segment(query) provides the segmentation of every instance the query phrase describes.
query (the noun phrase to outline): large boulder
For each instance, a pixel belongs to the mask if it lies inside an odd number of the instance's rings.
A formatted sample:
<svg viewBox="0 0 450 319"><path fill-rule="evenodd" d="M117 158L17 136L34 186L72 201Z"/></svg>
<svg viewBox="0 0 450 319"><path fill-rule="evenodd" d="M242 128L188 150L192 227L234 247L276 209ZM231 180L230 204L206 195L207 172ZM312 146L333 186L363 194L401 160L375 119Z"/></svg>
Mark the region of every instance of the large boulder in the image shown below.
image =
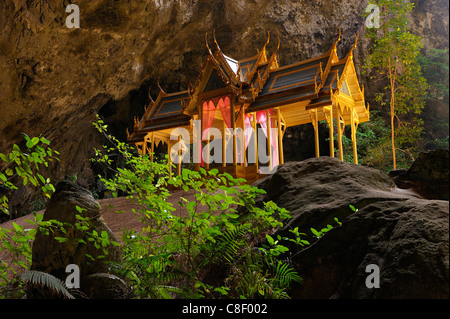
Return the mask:
<svg viewBox="0 0 450 319"><path fill-rule="evenodd" d="M256 186L265 189L267 193L260 199L265 201L272 200L280 206L290 210L292 217L279 232L288 237L288 230L297 227L306 234L311 246L297 252L291 246L291 259L304 280L303 286L294 286L291 293L293 298L449 298L449 201L428 200L413 192L398 188L390 177L380 171L366 167L341 162L336 158L322 157L298 162L289 162L279 167L277 172L257 182ZM366 271L366 267L371 264L378 265L380 288L368 288L365 281L372 273ZM315 238L310 231L311 227L319 230L329 224L335 227L319 239ZM338 218L342 225L338 226L333 217ZM356 207L356 212L350 209L349 205Z"/></svg>
<svg viewBox="0 0 450 319"><path fill-rule="evenodd" d="M449 149L438 149L420 153L417 159L413 163L409 169L395 173L391 171L390 175L394 175L393 180L399 188L411 189L411 188L415 189L423 196L429 199L436 199L449 200Z"/></svg>
<svg viewBox="0 0 450 319"><path fill-rule="evenodd" d="M43 216L43 221L55 220L73 225L78 221L75 215L79 214L83 217L89 217L89 230L79 230L75 227L64 226L67 231L66 235L57 227L47 234L38 230L32 249L32 264L30 269L45 272L65 281L69 274L66 270L67 265L74 264L78 266L80 271L80 295L90 298L111 298L116 297L110 293L115 289L109 289L113 282L123 286L123 281L111 274L110 268L112 263L121 261L121 251L119 247L111 245L95 247L92 241L87 240L86 232L101 234L105 231L111 241L116 241L115 237L100 215L100 206L88 191L72 182L64 181L57 184L56 189ZM54 298L59 297L47 289L31 285L27 292L27 298ZM67 237L67 241L61 242L56 237ZM82 209L81 213L77 210L77 206ZM84 243L76 239L84 239Z"/></svg>

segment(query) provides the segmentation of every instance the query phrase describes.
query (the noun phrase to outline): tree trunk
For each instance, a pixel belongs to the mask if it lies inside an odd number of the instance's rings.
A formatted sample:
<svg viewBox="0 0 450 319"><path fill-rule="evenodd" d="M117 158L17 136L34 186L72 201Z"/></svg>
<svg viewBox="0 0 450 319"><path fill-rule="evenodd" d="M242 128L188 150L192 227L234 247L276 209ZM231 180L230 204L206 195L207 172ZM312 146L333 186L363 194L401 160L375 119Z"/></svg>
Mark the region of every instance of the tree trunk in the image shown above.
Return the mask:
<svg viewBox="0 0 450 319"><path fill-rule="evenodd" d="M396 169L396 157L395 138L395 134L394 119L395 115L394 111L395 103L394 93L393 84L391 84L391 97L390 106L391 126L391 143L392 149L393 165L393 169Z"/></svg>

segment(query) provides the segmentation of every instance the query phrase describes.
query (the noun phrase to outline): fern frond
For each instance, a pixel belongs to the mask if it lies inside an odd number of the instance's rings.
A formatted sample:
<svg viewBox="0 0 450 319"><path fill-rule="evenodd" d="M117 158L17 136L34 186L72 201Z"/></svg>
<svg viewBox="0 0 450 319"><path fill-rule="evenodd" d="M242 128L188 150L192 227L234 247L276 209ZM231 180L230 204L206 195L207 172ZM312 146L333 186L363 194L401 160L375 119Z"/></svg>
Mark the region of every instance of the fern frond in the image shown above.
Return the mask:
<svg viewBox="0 0 450 319"><path fill-rule="evenodd" d="M157 296L158 294L157 298L163 297L161 298L166 299L173 299L172 295L168 294L170 293L181 294L179 295L183 294L183 290L177 287L165 285L158 285L156 288Z"/></svg>
<svg viewBox="0 0 450 319"><path fill-rule="evenodd" d="M236 255L239 249L243 242L243 237L248 230L249 226L246 224L238 225L233 229L226 231L217 241L215 255L219 256L219 258L226 262L232 262Z"/></svg>
<svg viewBox="0 0 450 319"><path fill-rule="evenodd" d="M64 282L58 278L50 274L40 271L32 270L28 270L19 274L18 277L23 281L33 284L45 286L51 290L56 292L68 299L75 299L73 295L69 292Z"/></svg>
<svg viewBox="0 0 450 319"><path fill-rule="evenodd" d="M300 283L302 283L303 280L293 268L287 263L279 260L275 263L271 260L272 261L267 263L267 267L272 275L272 279L278 283L280 287L285 288L289 287L290 283L294 281Z"/></svg>

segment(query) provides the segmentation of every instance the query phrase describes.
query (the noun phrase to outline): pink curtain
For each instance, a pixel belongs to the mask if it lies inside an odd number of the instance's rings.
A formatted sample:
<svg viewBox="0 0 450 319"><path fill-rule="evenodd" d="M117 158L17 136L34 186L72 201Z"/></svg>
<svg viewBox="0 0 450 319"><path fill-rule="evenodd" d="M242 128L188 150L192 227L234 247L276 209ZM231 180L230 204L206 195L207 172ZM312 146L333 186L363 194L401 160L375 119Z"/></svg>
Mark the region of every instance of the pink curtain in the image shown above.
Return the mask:
<svg viewBox="0 0 450 319"><path fill-rule="evenodd" d="M245 149L247 149L249 144L249 142L252 136L253 130L251 123L253 120L253 116L251 113L250 115L246 115L244 119L245 128L244 132L245 138Z"/></svg>
<svg viewBox="0 0 450 319"><path fill-rule="evenodd" d="M268 134L267 119L266 110L262 110L264 111L257 111L256 114L257 121L261 126L267 138ZM272 151L272 165L273 167L278 166L278 140L274 138L275 137L271 135L271 145L273 150ZM270 118L269 125L269 129L274 127L274 120ZM269 116L273 114L273 113L272 109L269 109Z"/></svg>
<svg viewBox="0 0 450 319"><path fill-rule="evenodd" d="M231 102L229 97L227 96L215 101L217 102L217 106L215 105L214 100L205 101L202 106L202 140L207 139L209 131L213 123L216 110L219 109L227 127L231 129L231 111L230 106ZM253 114L244 115L244 130L243 139L239 136L237 136L241 143L245 143L245 149L247 149L253 133L253 129L251 123L253 120ZM270 118L269 125L267 125L267 117L266 110L256 111L256 120L261 126L266 137L268 136L267 130L274 127L274 120ZM272 166L274 167L279 164L278 157L278 140L271 135L272 159ZM238 158L240 158L243 166L244 160L244 154L242 151L242 147L238 147ZM202 145L201 142L199 146L201 157L201 167L205 166L202 153ZM275 114L270 108L269 115ZM226 140L225 135L222 139Z"/></svg>
<svg viewBox="0 0 450 319"><path fill-rule="evenodd" d="M214 103L210 100L211 101L205 101L202 106L202 131L201 136L202 136L201 140L203 141L203 140L207 139L209 131L212 125L214 119L214 115L216 110ZM199 144L201 161L200 166L204 168L205 164L203 157L203 147L201 141Z"/></svg>
<svg viewBox="0 0 450 319"><path fill-rule="evenodd" d="M228 128L231 128L231 120L230 99L227 95L224 99L222 98L220 99L217 107L220 109L222 116Z"/></svg>
<svg viewBox="0 0 450 319"><path fill-rule="evenodd" d="M216 108L214 104L211 100L207 102L206 101L203 103L202 124L202 140L207 139L209 131L213 122L216 109Z"/></svg>

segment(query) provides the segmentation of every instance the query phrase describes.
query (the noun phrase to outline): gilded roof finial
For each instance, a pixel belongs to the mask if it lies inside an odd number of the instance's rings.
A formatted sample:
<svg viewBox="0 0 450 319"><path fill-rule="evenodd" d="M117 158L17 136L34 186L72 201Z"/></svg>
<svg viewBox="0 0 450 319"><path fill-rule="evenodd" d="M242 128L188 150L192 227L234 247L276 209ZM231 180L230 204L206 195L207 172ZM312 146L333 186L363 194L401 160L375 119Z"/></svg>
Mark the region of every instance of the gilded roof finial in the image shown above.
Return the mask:
<svg viewBox="0 0 450 319"><path fill-rule="evenodd" d="M346 57L346 58L351 59L353 58L353 50L356 48L357 44L357 36L358 35L354 34L355 39L355 43L354 44L351 48L349 52Z"/></svg>
<svg viewBox="0 0 450 319"><path fill-rule="evenodd" d="M149 86L148 92L148 96L150 100L150 103L153 104L154 102L150 94L150 88Z"/></svg>
<svg viewBox="0 0 450 319"><path fill-rule="evenodd" d="M221 50L216 39L215 34L215 29L213 29L213 39L216 46L216 49L221 52Z"/></svg>
<svg viewBox="0 0 450 319"><path fill-rule="evenodd" d="M206 47L210 55L213 56L213 55L209 46L207 36L208 38L208 34L206 32L205 37L205 41Z"/></svg>
<svg viewBox="0 0 450 319"><path fill-rule="evenodd" d="M281 43L280 39L277 35L278 43L277 41L277 46L275 50L276 53L280 47L280 43Z"/></svg>
<svg viewBox="0 0 450 319"><path fill-rule="evenodd" d="M270 39L270 33L268 30L267 35L268 33L267 39L261 51L265 51L266 47L269 43Z"/></svg>
<svg viewBox="0 0 450 319"><path fill-rule="evenodd" d="M160 80L158 77L157 84L157 85L159 89L162 94L167 94L162 88L160 85Z"/></svg>
<svg viewBox="0 0 450 319"><path fill-rule="evenodd" d="M337 50L337 44L340 40L341 38L341 29L339 26L338 31L339 31L338 38L333 44L332 49L335 53Z"/></svg>

